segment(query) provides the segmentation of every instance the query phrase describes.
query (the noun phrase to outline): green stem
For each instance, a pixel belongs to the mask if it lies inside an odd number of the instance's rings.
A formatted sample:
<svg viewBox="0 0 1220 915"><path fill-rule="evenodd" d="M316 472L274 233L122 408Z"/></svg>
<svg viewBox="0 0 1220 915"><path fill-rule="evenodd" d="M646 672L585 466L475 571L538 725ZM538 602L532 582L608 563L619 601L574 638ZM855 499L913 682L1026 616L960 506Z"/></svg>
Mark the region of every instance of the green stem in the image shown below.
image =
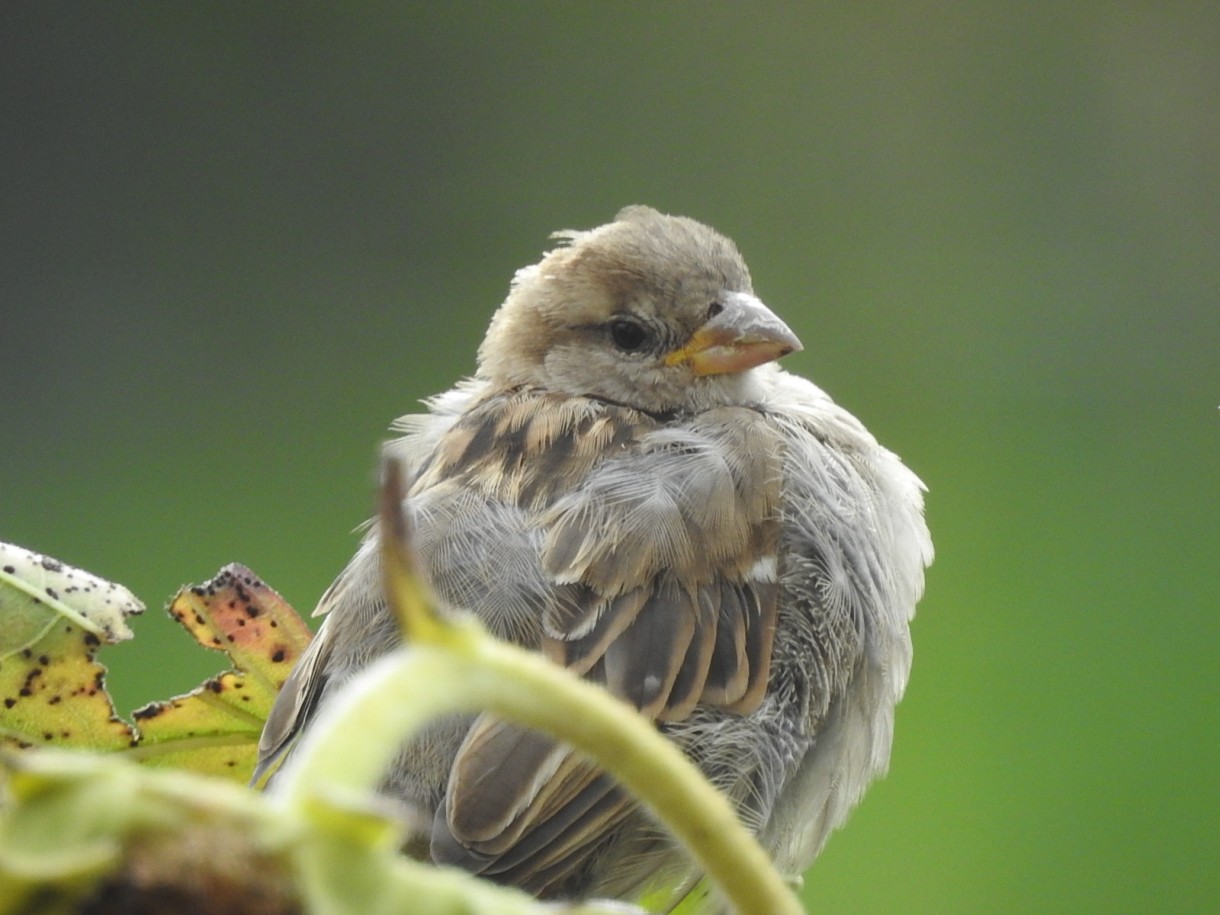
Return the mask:
<svg viewBox="0 0 1220 915"><path fill-rule="evenodd" d="M759 845L740 822L725 798L714 789L672 743L624 703L539 656L497 641L471 625L458 625L437 642L401 648L358 675L324 710L278 778L274 791L285 805L306 810L335 799L374 791L404 741L430 720L445 714L487 711L547 733L589 754L667 825L740 912L799 915L801 906Z"/></svg>

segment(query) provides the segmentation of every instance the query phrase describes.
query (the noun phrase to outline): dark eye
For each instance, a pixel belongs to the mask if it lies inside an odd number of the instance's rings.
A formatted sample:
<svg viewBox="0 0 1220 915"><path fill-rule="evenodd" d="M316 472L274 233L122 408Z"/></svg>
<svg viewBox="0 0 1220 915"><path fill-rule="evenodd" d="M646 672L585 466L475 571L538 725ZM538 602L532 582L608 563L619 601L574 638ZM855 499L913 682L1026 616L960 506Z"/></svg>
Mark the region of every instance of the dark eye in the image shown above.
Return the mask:
<svg viewBox="0 0 1220 915"><path fill-rule="evenodd" d="M724 310L723 304L717 301L713 301L708 307L705 320L709 320L719 314Z"/></svg>
<svg viewBox="0 0 1220 915"><path fill-rule="evenodd" d="M648 339L648 331L635 321L627 319L617 319L612 321L609 327L611 338L616 347L626 352L632 352L641 348Z"/></svg>

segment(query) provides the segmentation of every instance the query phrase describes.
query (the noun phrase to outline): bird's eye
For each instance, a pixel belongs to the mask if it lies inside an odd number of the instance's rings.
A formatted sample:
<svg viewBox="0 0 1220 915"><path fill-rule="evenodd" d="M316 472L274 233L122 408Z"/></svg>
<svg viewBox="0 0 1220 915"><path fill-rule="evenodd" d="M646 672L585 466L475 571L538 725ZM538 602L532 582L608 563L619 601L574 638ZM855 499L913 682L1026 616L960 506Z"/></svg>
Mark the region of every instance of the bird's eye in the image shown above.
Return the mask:
<svg viewBox="0 0 1220 915"><path fill-rule="evenodd" d="M714 301L709 304L707 311L705 320L709 320L721 313L724 309L723 304L718 301Z"/></svg>
<svg viewBox="0 0 1220 915"><path fill-rule="evenodd" d="M646 329L633 320L623 319L616 319L610 325L609 329L612 340L616 347L626 352L632 352L641 348L647 340L648 336Z"/></svg>

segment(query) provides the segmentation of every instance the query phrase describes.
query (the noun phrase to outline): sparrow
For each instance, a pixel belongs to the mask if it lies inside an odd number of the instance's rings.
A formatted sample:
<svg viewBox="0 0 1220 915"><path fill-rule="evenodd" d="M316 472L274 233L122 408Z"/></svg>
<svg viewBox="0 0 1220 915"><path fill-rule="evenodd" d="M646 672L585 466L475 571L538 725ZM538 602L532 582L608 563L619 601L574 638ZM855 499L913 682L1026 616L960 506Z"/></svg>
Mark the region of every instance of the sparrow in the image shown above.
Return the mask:
<svg viewBox="0 0 1220 915"><path fill-rule="evenodd" d="M558 244L536 264L518 271L479 348L476 374L426 402L428 412L399 419L388 452L403 461L412 481L405 502L420 566L445 612L474 614L497 636L537 652L602 686L652 720L726 796L786 875L800 875L889 760L895 706L907 683L912 654L909 627L933 553L919 478L815 384L778 368L776 360L803 347L794 333L755 296L747 267L732 240L691 219L631 205L598 229L554 233ZM549 898L635 897L660 885L691 886L693 864L598 766L548 737L487 714L442 719L405 744L380 789L423 824L405 851ZM402 640L382 596L375 526L316 608L325 623L284 685L261 737L258 778L284 760L328 694Z"/></svg>

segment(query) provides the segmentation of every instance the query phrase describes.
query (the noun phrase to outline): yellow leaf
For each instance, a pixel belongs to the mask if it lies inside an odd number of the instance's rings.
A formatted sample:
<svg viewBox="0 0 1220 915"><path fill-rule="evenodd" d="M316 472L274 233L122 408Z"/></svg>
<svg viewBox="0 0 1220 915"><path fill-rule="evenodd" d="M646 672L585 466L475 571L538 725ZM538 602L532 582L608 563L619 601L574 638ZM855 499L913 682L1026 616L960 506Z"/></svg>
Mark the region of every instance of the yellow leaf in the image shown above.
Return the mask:
<svg viewBox="0 0 1220 915"><path fill-rule="evenodd" d="M130 726L118 718L103 684L105 668L93 661L98 647L132 637L125 618L143 612L144 607L127 589L43 555L10 544L0 543L0 743L20 747L51 743L79 748L117 749L129 746L135 737Z"/></svg>
<svg viewBox="0 0 1220 915"><path fill-rule="evenodd" d="M182 589L169 606L169 612L203 646L225 652L236 668L211 679L187 695L147 706L133 713L140 733L139 745L130 753L142 762L187 769L245 782L252 776L260 732L281 685L311 637L310 630L283 598L243 565L233 564L224 567L208 584Z"/></svg>

